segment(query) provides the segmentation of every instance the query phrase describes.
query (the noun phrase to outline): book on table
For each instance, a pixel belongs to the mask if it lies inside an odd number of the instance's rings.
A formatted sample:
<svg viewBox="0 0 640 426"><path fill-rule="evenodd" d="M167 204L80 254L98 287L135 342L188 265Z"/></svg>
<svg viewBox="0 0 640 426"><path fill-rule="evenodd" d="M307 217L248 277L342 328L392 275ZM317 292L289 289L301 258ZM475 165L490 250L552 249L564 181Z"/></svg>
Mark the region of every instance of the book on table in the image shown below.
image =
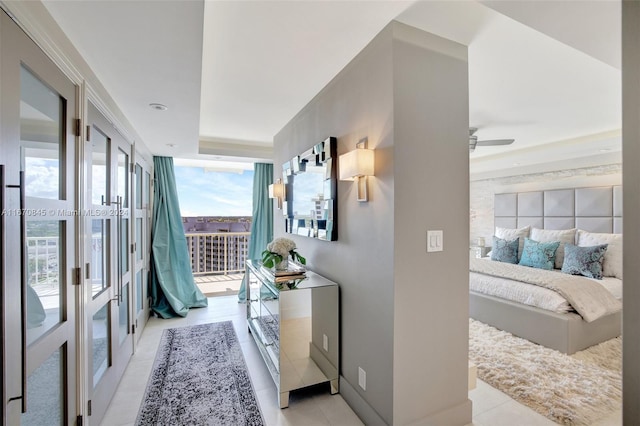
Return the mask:
<svg viewBox="0 0 640 426"><path fill-rule="evenodd" d="M291 281L302 280L306 278L306 274L297 274L295 275L276 276L274 282L277 283L289 282Z"/></svg>
<svg viewBox="0 0 640 426"><path fill-rule="evenodd" d="M300 275L304 275L306 271L306 270L303 266L291 261L288 264L288 268L285 270L277 270L275 271L275 275L276 277L283 276Z"/></svg>
<svg viewBox="0 0 640 426"><path fill-rule="evenodd" d="M290 279L300 279L305 277L306 270L303 266L296 263L289 261L287 270L275 270L262 266L263 269L269 273L274 275L277 278L282 277L286 277Z"/></svg>

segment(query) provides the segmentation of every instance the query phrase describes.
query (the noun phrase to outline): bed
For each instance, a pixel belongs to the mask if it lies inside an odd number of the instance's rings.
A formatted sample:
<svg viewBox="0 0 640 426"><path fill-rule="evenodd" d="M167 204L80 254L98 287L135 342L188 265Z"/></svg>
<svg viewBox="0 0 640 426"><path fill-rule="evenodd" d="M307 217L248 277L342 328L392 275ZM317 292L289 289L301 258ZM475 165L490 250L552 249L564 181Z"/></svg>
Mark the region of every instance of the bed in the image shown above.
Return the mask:
<svg viewBox="0 0 640 426"><path fill-rule="evenodd" d="M564 261L564 250L557 249L561 255L554 259L553 271L545 271L545 280L551 284L548 289L536 283L521 281L521 276L538 274L532 267L511 265L510 273L505 277L496 272L486 273L483 263L501 263L486 259L478 260L472 259L470 267L470 317L536 343L569 354L621 335L622 299L622 248L621 219L621 206L616 204L621 198L621 187L598 187L495 195L495 214L496 234L506 238L529 238L535 241L549 242L561 240L562 248L567 243L582 247L608 244L602 263L604 279L598 280L582 277L569 278L568 287L581 287L582 283L590 282L585 285L594 291L593 300L588 302L597 314L581 312L553 289L555 278L564 282L564 276L574 277L560 271ZM514 290L515 296L504 295L505 289ZM517 248L520 256L523 248L522 244Z"/></svg>

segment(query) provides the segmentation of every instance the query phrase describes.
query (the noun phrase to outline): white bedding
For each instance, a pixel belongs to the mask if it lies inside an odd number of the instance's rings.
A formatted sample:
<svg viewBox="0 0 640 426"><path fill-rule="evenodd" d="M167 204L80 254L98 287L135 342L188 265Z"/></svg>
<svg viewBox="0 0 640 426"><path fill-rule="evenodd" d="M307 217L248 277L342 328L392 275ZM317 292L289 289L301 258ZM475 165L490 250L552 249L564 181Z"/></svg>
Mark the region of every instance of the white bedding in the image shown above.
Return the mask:
<svg viewBox="0 0 640 426"><path fill-rule="evenodd" d="M480 293L501 298L558 313L574 312L575 311L566 299L558 293L550 289L527 283L505 278L487 275L475 272L470 272L470 290ZM601 285L611 293L616 299L621 300L622 296L622 280L611 277L606 277L601 280L588 279ZM492 261L483 259L483 261ZM563 274L558 271L557 274Z"/></svg>

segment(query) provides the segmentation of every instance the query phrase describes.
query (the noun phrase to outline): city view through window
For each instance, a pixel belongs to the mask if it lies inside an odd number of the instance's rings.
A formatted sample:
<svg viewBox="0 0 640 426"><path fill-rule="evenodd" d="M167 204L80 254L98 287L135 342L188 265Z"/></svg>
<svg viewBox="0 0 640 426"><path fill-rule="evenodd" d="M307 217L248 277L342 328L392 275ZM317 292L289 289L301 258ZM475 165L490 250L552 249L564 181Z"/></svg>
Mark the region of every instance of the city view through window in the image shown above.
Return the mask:
<svg viewBox="0 0 640 426"><path fill-rule="evenodd" d="M208 296L226 295L237 293L244 270L247 257L252 211L253 171L233 172L208 171L201 167L175 166L176 184L182 219L190 255L192 268L197 286Z"/></svg>

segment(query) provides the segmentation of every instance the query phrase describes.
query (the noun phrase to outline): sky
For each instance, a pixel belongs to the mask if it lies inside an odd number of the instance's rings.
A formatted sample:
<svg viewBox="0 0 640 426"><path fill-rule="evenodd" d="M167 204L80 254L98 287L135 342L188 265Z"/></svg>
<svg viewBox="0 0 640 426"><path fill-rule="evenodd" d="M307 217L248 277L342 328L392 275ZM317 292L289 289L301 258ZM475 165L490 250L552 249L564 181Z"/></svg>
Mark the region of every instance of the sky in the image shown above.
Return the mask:
<svg viewBox="0 0 640 426"><path fill-rule="evenodd" d="M176 185L182 217L203 216L252 216L252 201L253 171L246 171L242 173L218 172L209 172L200 167L189 167L175 166Z"/></svg>
<svg viewBox="0 0 640 426"><path fill-rule="evenodd" d="M53 199L59 199L59 164L58 160L45 159L26 156L25 159L25 172L26 196Z"/></svg>

